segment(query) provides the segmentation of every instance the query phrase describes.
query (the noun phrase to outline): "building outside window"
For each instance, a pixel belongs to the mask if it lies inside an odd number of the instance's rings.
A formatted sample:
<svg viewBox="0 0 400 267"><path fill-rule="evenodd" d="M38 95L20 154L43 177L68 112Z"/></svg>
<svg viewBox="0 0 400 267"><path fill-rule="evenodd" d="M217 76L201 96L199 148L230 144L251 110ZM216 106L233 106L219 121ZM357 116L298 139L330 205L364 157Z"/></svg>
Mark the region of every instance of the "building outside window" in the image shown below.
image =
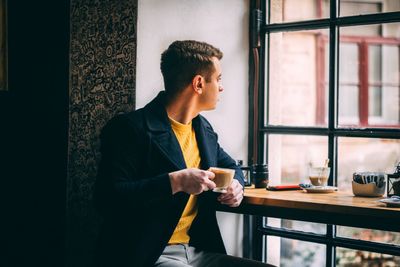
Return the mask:
<svg viewBox="0 0 400 267"><path fill-rule="evenodd" d="M400 11L400 0L337 0L335 5L328 0L265 0L266 33L264 51L265 72L261 74L265 80L264 105L259 107L260 114L264 114L264 124L261 128L265 142L264 155L269 167L270 183L308 183L308 167L322 165L326 158L330 158L332 165L331 184L342 190L351 191L352 173L360 171L375 171L392 173L400 157L400 13L397 20L385 21L385 15ZM326 266L327 245L266 235L266 262L280 266ZM280 219L264 218L265 227L282 228L325 235L329 233L337 236L383 243L400 245L400 233L336 226ZM336 266L400 266L400 257L396 256L336 247L333 254ZM346 24L331 16L332 6L337 6L337 18L350 18L363 14L367 19L356 23L349 19Z"/></svg>

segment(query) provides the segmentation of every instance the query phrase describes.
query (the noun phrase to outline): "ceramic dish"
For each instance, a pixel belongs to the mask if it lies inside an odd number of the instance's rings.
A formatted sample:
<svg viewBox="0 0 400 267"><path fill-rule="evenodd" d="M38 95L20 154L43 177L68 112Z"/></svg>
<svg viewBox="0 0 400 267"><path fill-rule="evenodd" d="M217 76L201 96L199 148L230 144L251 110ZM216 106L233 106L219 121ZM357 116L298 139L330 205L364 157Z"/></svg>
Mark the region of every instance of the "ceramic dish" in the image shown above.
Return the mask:
<svg viewBox="0 0 400 267"><path fill-rule="evenodd" d="M308 193L330 193L336 191L337 191L337 187L331 186L312 186L308 188L304 188L304 190Z"/></svg>
<svg viewBox="0 0 400 267"><path fill-rule="evenodd" d="M388 206L386 207L400 207L400 198L394 197L390 198L386 198L379 200L379 202L384 203Z"/></svg>
<svg viewBox="0 0 400 267"><path fill-rule="evenodd" d="M377 187L375 182L371 182L366 184L361 184L354 181L352 181L352 187L353 193L355 196L374 197L379 197L384 195L386 187L386 183L385 181L381 183L380 182L381 187Z"/></svg>

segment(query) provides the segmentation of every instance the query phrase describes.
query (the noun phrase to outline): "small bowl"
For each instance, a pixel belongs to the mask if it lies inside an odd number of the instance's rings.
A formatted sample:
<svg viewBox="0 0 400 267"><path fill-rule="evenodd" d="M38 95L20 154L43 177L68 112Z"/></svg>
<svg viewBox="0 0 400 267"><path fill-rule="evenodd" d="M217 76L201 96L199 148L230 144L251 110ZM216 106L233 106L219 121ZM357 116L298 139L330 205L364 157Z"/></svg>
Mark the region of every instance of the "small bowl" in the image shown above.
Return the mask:
<svg viewBox="0 0 400 267"><path fill-rule="evenodd" d="M360 184L353 181L352 180L352 185L353 193L355 196L372 197L378 197L383 196L384 192L385 194L386 182L383 183L382 187L377 187L375 183L376 182L373 182L365 184Z"/></svg>

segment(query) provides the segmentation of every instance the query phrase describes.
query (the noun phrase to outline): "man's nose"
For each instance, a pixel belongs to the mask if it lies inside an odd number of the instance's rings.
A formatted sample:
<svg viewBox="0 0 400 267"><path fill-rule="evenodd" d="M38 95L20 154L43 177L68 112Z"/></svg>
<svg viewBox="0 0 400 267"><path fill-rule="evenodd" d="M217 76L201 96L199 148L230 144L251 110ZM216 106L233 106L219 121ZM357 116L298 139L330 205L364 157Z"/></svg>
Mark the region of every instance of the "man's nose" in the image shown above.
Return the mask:
<svg viewBox="0 0 400 267"><path fill-rule="evenodd" d="M222 92L224 89L222 85L219 85L219 92Z"/></svg>

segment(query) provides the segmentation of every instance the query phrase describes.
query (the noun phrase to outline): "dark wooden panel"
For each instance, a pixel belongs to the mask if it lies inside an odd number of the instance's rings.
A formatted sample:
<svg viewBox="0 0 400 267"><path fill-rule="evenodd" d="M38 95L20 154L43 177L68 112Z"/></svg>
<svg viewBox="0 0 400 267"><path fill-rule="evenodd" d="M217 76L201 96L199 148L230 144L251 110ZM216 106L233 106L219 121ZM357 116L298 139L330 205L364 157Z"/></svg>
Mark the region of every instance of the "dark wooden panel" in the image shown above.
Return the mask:
<svg viewBox="0 0 400 267"><path fill-rule="evenodd" d="M68 153L67 204L67 266L76 267L90 266L93 254L100 219L94 211L92 200L93 187L97 172L97 165L100 159L99 148L99 133L108 120L118 113L132 110L135 105L136 42L137 1L125 0L120 1L82 0L71 0L70 86L69 93L69 130Z"/></svg>

